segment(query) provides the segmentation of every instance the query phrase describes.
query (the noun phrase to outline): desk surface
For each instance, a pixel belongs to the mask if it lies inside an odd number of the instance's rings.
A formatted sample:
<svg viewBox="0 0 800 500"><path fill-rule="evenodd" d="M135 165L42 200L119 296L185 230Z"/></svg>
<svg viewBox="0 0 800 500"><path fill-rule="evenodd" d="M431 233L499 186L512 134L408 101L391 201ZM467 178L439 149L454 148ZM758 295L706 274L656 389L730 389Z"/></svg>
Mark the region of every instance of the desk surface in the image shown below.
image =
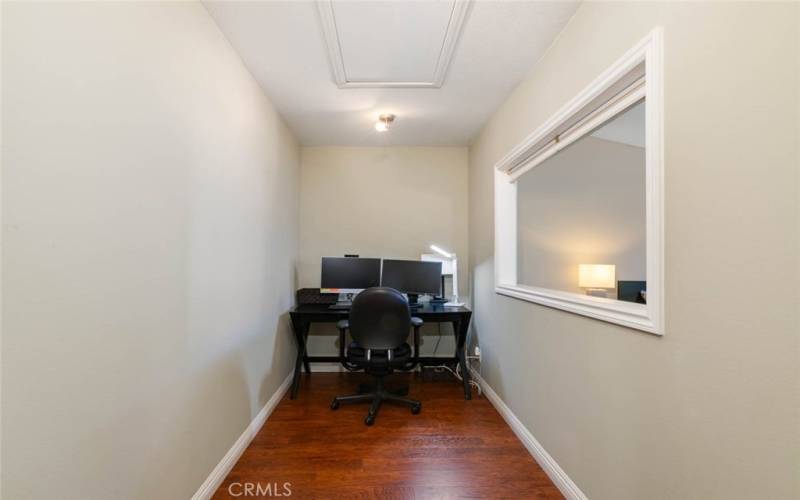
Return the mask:
<svg viewBox="0 0 800 500"><path fill-rule="evenodd" d="M424 304L424 305L411 309L412 316L425 316L447 314L458 314L471 313L470 309L464 306L457 306L455 307L439 305ZM329 304L304 304L295 306L290 310L290 314L315 315L327 315L334 314L342 316L346 316L350 313L348 309L333 309L329 308Z"/></svg>

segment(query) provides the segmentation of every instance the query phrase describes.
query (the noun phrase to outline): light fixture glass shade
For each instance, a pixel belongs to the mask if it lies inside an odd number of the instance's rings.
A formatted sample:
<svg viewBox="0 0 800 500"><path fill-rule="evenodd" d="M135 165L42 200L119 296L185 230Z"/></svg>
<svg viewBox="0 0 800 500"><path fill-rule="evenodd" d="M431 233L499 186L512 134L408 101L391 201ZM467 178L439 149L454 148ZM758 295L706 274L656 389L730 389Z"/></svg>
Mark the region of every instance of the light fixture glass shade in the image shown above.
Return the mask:
<svg viewBox="0 0 800 500"><path fill-rule="evenodd" d="M611 289L615 288L615 265L591 264L579 264L579 287L584 288L606 288Z"/></svg>
<svg viewBox="0 0 800 500"><path fill-rule="evenodd" d="M391 114L380 114L378 120L374 126L375 130L379 132L386 132L395 119L395 115Z"/></svg>

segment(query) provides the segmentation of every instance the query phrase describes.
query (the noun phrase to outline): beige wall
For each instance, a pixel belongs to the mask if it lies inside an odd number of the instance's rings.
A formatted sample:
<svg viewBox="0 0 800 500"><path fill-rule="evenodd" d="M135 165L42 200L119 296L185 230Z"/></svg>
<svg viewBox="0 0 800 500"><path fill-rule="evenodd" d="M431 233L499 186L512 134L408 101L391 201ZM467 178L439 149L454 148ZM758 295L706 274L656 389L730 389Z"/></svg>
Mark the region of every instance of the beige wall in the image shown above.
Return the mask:
<svg viewBox="0 0 800 500"><path fill-rule="evenodd" d="M193 494L289 373L294 348L285 317L293 299L299 192L298 147L286 127L202 6L197 3L3 3L3 209L2 496L8 499L186 499Z"/></svg>
<svg viewBox="0 0 800 500"><path fill-rule="evenodd" d="M466 292L468 280L467 227L467 147L396 147L374 148L348 147L303 147L301 156L300 248L298 274L300 287L319 287L321 257L355 254L365 257L379 257L417 260L421 253L430 253L429 246L433 243L456 252L459 258L459 277L462 293ZM309 345L311 354L335 352L332 329L315 326L316 331L328 333L327 337L311 335ZM426 328L426 332L437 337L426 336L421 349L429 355L438 340L439 329ZM451 339L448 333L442 340L437 353L452 354Z"/></svg>
<svg viewBox="0 0 800 500"><path fill-rule="evenodd" d="M798 4L585 2L546 55L490 121L470 150L470 258L475 316L473 327L482 345L484 377L573 480L591 499L787 499L800 497L800 427L798 289L798 68ZM657 25L665 26L666 336L658 337L493 293L493 164Z"/></svg>
<svg viewBox="0 0 800 500"><path fill-rule="evenodd" d="M645 148L587 136L522 176L517 180L518 266L518 283L577 293L585 292L578 285L578 264L615 264L617 280L646 280L645 193ZM608 298L616 297L617 290L608 290Z"/></svg>

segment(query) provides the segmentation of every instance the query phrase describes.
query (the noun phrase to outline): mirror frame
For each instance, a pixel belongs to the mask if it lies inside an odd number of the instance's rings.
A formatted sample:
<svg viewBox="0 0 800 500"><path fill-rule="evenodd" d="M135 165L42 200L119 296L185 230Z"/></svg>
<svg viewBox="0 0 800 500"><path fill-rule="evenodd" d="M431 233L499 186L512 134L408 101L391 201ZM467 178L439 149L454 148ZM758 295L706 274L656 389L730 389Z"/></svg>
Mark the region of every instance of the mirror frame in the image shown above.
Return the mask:
<svg viewBox="0 0 800 500"><path fill-rule="evenodd" d="M532 302L659 335L664 335L664 246L663 171L664 159L663 136L663 30L658 26L547 121L516 146L495 165L495 291L499 294ZM646 155L645 177L646 205L646 260L647 304L639 304L520 284L517 276L517 188L516 179L568 145L579 137L559 145L558 134L569 127L582 131L581 137L592 131L597 125L580 127L588 111L600 113L601 108L618 95L620 84L631 80L631 74L638 71L643 73L644 84L638 92L645 97ZM611 116L602 116L605 123L623 111L618 111Z"/></svg>

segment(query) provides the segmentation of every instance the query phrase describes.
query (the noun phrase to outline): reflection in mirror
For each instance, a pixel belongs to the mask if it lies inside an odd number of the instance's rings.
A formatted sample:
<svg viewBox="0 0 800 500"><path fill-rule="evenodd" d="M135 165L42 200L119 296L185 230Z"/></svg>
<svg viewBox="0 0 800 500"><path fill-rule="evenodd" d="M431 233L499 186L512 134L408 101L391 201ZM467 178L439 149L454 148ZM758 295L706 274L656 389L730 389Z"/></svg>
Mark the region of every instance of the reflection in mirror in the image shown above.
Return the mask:
<svg viewBox="0 0 800 500"><path fill-rule="evenodd" d="M521 176L517 182L517 284L641 303L646 302L645 102L641 101Z"/></svg>

